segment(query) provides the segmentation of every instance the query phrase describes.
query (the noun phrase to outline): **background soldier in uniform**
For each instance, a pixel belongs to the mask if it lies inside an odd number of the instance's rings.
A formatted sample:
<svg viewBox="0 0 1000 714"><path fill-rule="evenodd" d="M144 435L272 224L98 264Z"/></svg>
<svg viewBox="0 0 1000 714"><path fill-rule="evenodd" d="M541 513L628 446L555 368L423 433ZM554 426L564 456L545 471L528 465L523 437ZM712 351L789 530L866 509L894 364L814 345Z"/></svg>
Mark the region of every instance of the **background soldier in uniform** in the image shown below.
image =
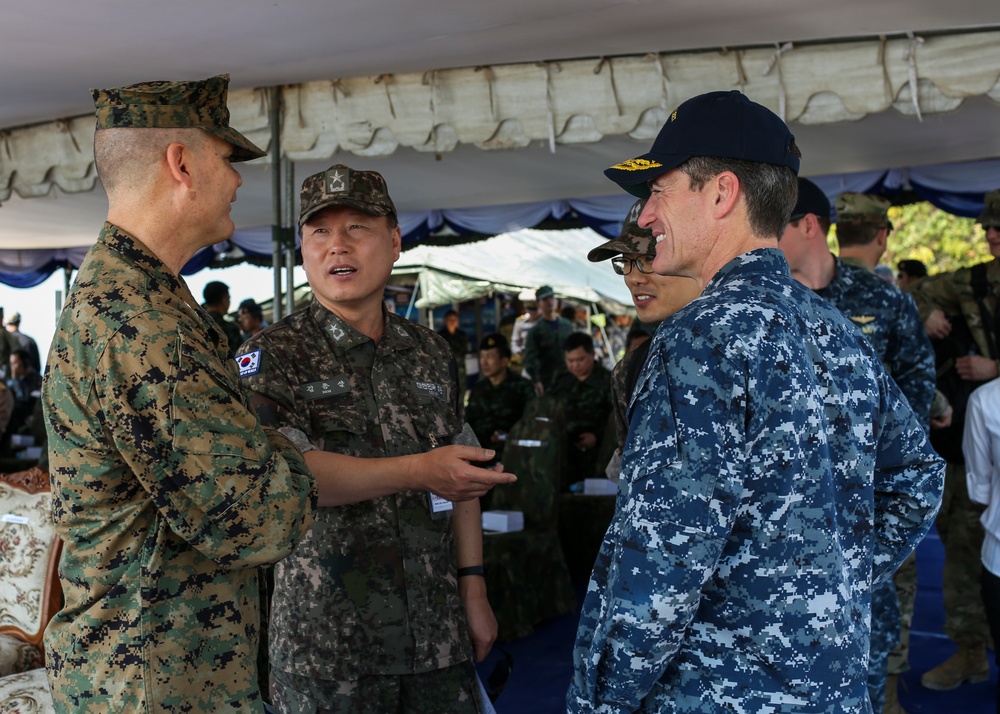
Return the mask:
<svg viewBox="0 0 1000 714"><path fill-rule="evenodd" d="M52 343L42 395L47 425L55 523L64 544L60 573L66 603L49 625L44 641L52 694L58 710L78 713L137 712L261 712L256 668L259 602L257 566L285 557L311 524L315 485L298 450L282 435L262 429L242 392L224 336L178 275L195 251L230 237L235 227L228 214L241 180L230 162L259 158L264 153L228 125L227 75L196 82L156 82L93 92L98 114L95 150L98 173L109 199L108 220L81 267Z"/></svg>
<svg viewBox="0 0 1000 714"><path fill-rule="evenodd" d="M548 393L562 404L565 415L565 428L567 452L567 467L559 490L566 492L572 483L596 476L595 469L599 466L602 471L605 464L598 464L597 455L611 410L611 374L601 363L596 361L593 339L587 333L575 332L564 341L563 348L567 371L557 376Z"/></svg>
<svg viewBox="0 0 1000 714"><path fill-rule="evenodd" d="M240 328L237 324L229 320L226 316L230 309L231 297L228 286L220 281L211 281L204 286L203 293L203 306L227 338L229 354L233 356L242 343Z"/></svg>
<svg viewBox="0 0 1000 714"><path fill-rule="evenodd" d="M508 431L521 418L526 406L536 397L534 387L529 380L507 368L511 357L511 350L505 338L499 334L486 335L479 347L480 379L471 387L466 412L466 419L474 431L480 443L496 451L495 459L501 461Z"/></svg>
<svg viewBox="0 0 1000 714"><path fill-rule="evenodd" d="M648 153L605 171L610 178L639 196L651 194L638 222L654 232L657 273L691 277L704 287L703 294L660 326L633 394L616 511L594 568L577 635L574 679L566 698L570 712L702 712L724 706L741 711L870 712L865 684L872 580L890 575L929 528L940 491L941 467L919 424L869 344L836 309L793 280L776 243L795 203L798 150L785 124L770 111L736 92L712 92L687 101L673 112Z"/></svg>
<svg viewBox="0 0 1000 714"><path fill-rule="evenodd" d="M961 441L964 424L965 401L972 389L999 376L998 323L1000 303L1000 218L1000 189L985 194L984 209L978 219L984 229L994 261L924 278L909 290L916 301L928 335L932 340L956 340L953 346L958 356L951 371L939 375L939 386L949 375L958 386L947 395L956 412L951 431L942 431L935 442L948 461L943 502L936 526L945 548L943 587L945 615L944 631L959 647L954 655L921 677L923 686L936 690L950 690L964 683L984 681L989 678L989 664L986 656L987 624L980 596L981 566L980 552L984 535L978 509L968 498L965 469L961 453Z"/></svg>
<svg viewBox="0 0 1000 714"><path fill-rule="evenodd" d="M401 248L395 208L380 174L336 165L304 180L301 195L300 227L304 268L315 298L312 304L265 329L244 345L238 358L244 383L254 392L253 403L264 423L278 426L301 444L319 486L319 507L313 528L290 556L276 565L270 636L273 699L279 712L477 712L478 695L469 641L480 659L487 654L498 628L486 597L478 499L497 483L511 483L515 477L471 465L492 458L492 450L450 444L463 430L461 392L449 346L437 334L384 310L384 287ZM452 512L439 496L455 501Z"/></svg>
<svg viewBox="0 0 1000 714"><path fill-rule="evenodd" d="M933 349L923 330L913 299L876 276L869 268L845 263L830 253L826 238L830 225L830 202L820 188L807 179L800 177L798 200L779 242L794 278L837 307L865 335L925 428L935 389L935 370ZM872 594L872 634L869 673L869 692L875 712L887 711L896 714L900 709L894 675L887 687L888 657L897 643L903 643L900 665L894 668L893 675L906 671L906 650L913 613L916 581L916 558L912 553L896 574L899 586L889 579L878 584ZM889 202L880 197L845 192L837 200L838 230L875 235L887 229Z"/></svg>
<svg viewBox="0 0 1000 714"><path fill-rule="evenodd" d="M573 324L558 314L559 302L550 286L541 286L535 291L539 314L538 320L528 332L525 343L524 358L524 369L535 384L536 392L540 395L550 388L558 376L566 371L562 348L564 341L573 331Z"/></svg>

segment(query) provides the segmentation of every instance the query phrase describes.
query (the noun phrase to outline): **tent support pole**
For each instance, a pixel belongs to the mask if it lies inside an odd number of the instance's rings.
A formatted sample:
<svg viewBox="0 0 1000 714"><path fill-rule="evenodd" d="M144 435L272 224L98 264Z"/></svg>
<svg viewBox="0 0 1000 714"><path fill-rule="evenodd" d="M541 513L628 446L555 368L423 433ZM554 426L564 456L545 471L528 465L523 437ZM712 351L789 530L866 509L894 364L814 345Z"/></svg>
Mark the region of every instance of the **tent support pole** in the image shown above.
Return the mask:
<svg viewBox="0 0 1000 714"><path fill-rule="evenodd" d="M282 239L281 164L281 147L280 143L282 108L282 87L276 86L270 89L270 102L269 123L271 131L270 147L272 190L272 232L273 252L272 256L273 276L272 322L276 322L282 318L281 284L282 256Z"/></svg>
<svg viewBox="0 0 1000 714"><path fill-rule="evenodd" d="M293 218L294 214L295 178L295 164L286 155L283 162L285 169L285 214L286 218L285 243L286 291L286 314L290 314L295 311L294 296L294 271L296 262L295 253L295 227L296 222Z"/></svg>
<svg viewBox="0 0 1000 714"><path fill-rule="evenodd" d="M410 316L419 292L419 281L414 283L414 287L406 312L404 316L406 319L410 319Z"/></svg>

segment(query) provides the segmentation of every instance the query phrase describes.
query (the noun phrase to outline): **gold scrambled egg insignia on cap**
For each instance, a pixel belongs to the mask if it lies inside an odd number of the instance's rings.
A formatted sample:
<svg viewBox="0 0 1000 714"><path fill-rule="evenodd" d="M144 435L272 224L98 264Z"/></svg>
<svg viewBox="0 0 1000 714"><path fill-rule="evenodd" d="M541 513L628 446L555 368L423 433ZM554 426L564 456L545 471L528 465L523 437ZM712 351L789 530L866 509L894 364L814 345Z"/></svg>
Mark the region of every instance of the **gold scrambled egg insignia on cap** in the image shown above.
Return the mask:
<svg viewBox="0 0 1000 714"><path fill-rule="evenodd" d="M662 167L661 163L645 159L638 158L634 159L629 159L621 163L615 165L610 168L614 169L628 171L639 171L654 168Z"/></svg>
<svg viewBox="0 0 1000 714"><path fill-rule="evenodd" d="M674 110L671 114L669 120L671 122L675 121L677 117L677 110Z"/></svg>

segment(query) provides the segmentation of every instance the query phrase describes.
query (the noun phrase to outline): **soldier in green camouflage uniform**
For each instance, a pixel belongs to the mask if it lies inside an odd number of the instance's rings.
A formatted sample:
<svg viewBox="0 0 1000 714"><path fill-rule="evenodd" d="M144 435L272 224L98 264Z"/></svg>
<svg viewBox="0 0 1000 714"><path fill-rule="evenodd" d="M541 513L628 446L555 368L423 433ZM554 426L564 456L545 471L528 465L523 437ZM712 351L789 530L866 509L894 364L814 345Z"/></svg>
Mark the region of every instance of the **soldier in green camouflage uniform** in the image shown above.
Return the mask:
<svg viewBox="0 0 1000 714"><path fill-rule="evenodd" d="M158 82L93 92L98 112L95 152L98 173L109 196L108 220L81 267L52 344L42 396L48 435L55 524L64 544L60 573L66 603L49 625L44 639L49 679L56 710L80 713L135 712L261 712L263 707L257 682L258 566L284 558L311 524L315 486L299 451L282 435L261 428L242 391L224 337L179 276L180 269L197 250L229 237L234 232L228 209L241 179L229 162L261 157L264 153L228 126L227 75L199 82Z"/></svg>
<svg viewBox="0 0 1000 714"><path fill-rule="evenodd" d="M511 358L511 351L507 341L501 334L492 334L485 337L479 346L480 380L474 384L470 391L466 413L466 419L474 431L480 443L496 450L496 459L501 461L508 431L521 417L526 407L535 397L535 390L530 381L509 369L508 365Z"/></svg>
<svg viewBox="0 0 1000 714"><path fill-rule="evenodd" d="M558 314L559 302L550 286L540 286L536 292L536 298L539 309L539 319L528 332L525 343L523 368L534 383L537 391L540 395L552 387L556 378L567 371L561 347L568 336L573 333L573 324Z"/></svg>
<svg viewBox="0 0 1000 714"><path fill-rule="evenodd" d="M230 358L234 356L243 341L239 326L226 317L231 304L231 298L228 286L219 280L207 283L203 291L204 302L203 307L226 336Z"/></svg>
<svg viewBox="0 0 1000 714"><path fill-rule="evenodd" d="M981 557L980 552L984 536L979 510L968 498L964 463L949 458L942 507L935 523L945 548L943 587L945 614L944 632L959 646L957 652L948 660L923 675L921 682L929 688L940 690L952 689L966 682L984 681L989 675L986 645L988 628L980 595ZM955 371L961 379L973 385L996 378L1000 372L997 360L997 315L1000 305L1000 238L1000 189L986 193L984 209L977 221L984 227L991 254L996 258L978 268L965 268L924 278L911 288L928 334L933 339L945 339L953 329L948 317L963 318L974 342L969 354L955 360ZM984 268L986 289L983 304L988 314L983 314L974 294L973 272ZM960 445L961 433L959 429L954 437Z"/></svg>
<svg viewBox="0 0 1000 714"><path fill-rule="evenodd" d="M611 412L611 373L595 357L593 341L589 334L576 332L569 336L564 343L563 348L568 371L558 376L548 393L562 402L566 416L565 429L567 444L567 469L563 476L560 490L567 491L572 483L597 476L597 456L608 419Z"/></svg>
<svg viewBox="0 0 1000 714"><path fill-rule="evenodd" d="M395 209L381 175L337 165L306 179L302 187L300 222L304 268L315 298L312 304L258 333L243 346L237 360L262 422L279 427L301 444L319 486L319 506L313 528L290 556L276 565L270 639L273 700L280 713L412 711L477 712L478 704L469 640L480 658L491 648L497 626L485 594L478 498L497 483L511 482L514 477L471 465L492 458L492 450L450 444L463 429L461 395L449 346L437 334L384 310L383 290L401 246ZM456 501L450 511L438 496Z"/></svg>

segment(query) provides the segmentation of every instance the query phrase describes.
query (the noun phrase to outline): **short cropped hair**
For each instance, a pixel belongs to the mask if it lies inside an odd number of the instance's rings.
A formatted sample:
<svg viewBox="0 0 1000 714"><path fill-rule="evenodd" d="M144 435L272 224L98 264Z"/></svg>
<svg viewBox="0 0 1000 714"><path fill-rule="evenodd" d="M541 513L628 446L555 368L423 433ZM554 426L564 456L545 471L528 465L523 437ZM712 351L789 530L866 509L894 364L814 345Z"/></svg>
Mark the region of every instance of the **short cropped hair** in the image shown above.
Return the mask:
<svg viewBox="0 0 1000 714"><path fill-rule="evenodd" d="M928 273L927 267L922 261L914 259L905 259L898 262L898 270L909 277L914 278L919 278L926 277Z"/></svg>
<svg viewBox="0 0 1000 714"><path fill-rule="evenodd" d="M563 344L563 352L570 352L582 347L588 353L594 354L594 343L592 338L589 334L582 332L574 332L566 338Z"/></svg>
<svg viewBox="0 0 1000 714"><path fill-rule="evenodd" d="M838 221L836 235L838 243L841 247L850 246L864 246L872 243L883 229L887 229L886 225L861 221Z"/></svg>
<svg viewBox="0 0 1000 714"><path fill-rule="evenodd" d="M691 190L700 190L710 180L724 171L730 171L737 176L745 198L749 226L754 235L763 238L777 238L783 233L797 201L798 185L796 174L788 167L736 159L717 157L696 156L681 164L678 169L688 175Z"/></svg>
<svg viewBox="0 0 1000 714"><path fill-rule="evenodd" d="M261 320L263 319L263 309L254 299L250 298L244 300L239 304L238 313L246 311L248 314Z"/></svg>
<svg viewBox="0 0 1000 714"><path fill-rule="evenodd" d="M226 284L220 281L211 281L205 285L203 292L203 300L206 305L213 306L221 304L230 293L229 288Z"/></svg>
<svg viewBox="0 0 1000 714"><path fill-rule="evenodd" d="M147 186L153 174L153 168L171 143L178 142L194 150L200 149L206 143L208 135L200 129L194 128L170 129L148 128L112 128L95 131L94 147L95 167L102 184L108 195L122 187L141 188Z"/></svg>

